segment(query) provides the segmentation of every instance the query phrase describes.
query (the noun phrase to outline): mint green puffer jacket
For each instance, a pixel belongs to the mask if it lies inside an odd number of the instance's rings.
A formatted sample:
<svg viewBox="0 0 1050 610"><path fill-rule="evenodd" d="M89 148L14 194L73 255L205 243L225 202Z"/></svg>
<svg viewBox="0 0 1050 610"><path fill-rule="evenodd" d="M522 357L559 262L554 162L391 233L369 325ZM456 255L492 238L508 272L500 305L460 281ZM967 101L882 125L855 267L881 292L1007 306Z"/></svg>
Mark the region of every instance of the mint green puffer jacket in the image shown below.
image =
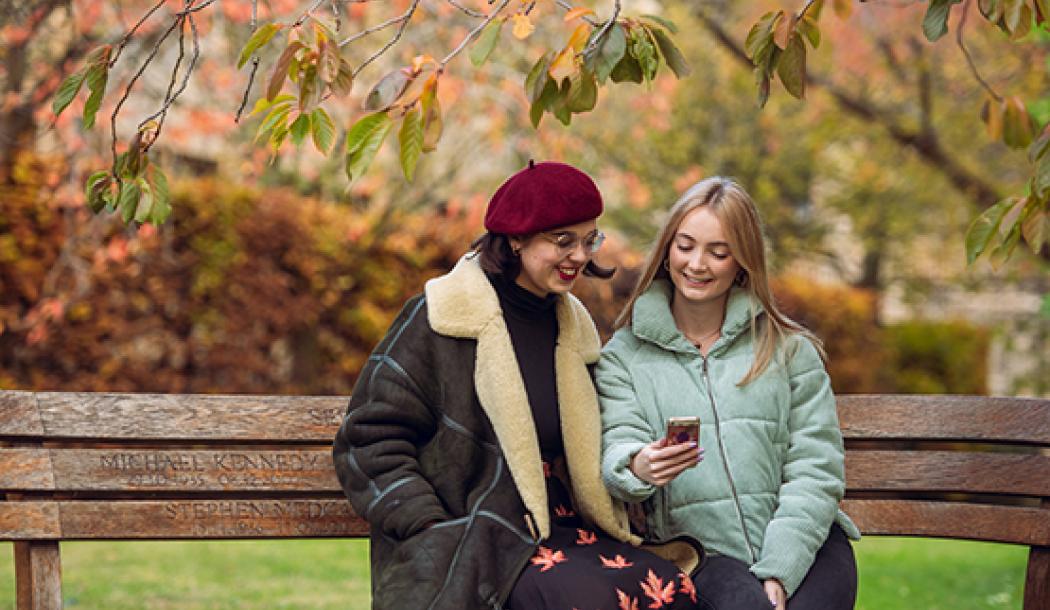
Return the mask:
<svg viewBox="0 0 1050 610"><path fill-rule="evenodd" d="M646 507L648 535L659 542L685 534L701 541L708 551L744 560L758 579L778 578L791 596L807 573L833 522L838 522L850 538L859 539L860 531L838 507L845 489L843 444L829 379L815 346L798 335L786 340L765 372L747 385L737 386L753 363L752 316L766 315L744 290L732 289L721 336L705 358L677 329L670 310L671 283L660 279L635 302L631 325L621 328L605 347L596 372L603 422L603 478L613 497ZM631 458L645 445L663 436L668 416L700 415L705 460L660 489L637 478L628 467Z"/></svg>

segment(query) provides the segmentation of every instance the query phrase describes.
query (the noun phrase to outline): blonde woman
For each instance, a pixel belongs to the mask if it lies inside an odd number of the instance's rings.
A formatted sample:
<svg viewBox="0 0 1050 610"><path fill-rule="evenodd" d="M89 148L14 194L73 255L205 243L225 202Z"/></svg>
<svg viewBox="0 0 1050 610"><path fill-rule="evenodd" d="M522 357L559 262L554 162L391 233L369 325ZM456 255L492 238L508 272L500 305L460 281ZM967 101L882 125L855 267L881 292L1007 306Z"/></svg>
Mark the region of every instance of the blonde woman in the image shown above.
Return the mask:
<svg viewBox="0 0 1050 610"><path fill-rule="evenodd" d="M769 289L765 248L759 215L749 195L734 181L715 176L695 184L672 207L639 280L616 324L617 332L604 350L596 373L603 420L603 479L613 496L644 508L646 535L656 542L686 536L702 541L708 554L694 579L701 600L714 610L777 608L835 610L853 608L856 591L856 565L849 538L859 539L858 529L837 507L844 491L843 444L820 341L777 309ZM699 443L668 444L665 433L668 417L699 416Z"/></svg>

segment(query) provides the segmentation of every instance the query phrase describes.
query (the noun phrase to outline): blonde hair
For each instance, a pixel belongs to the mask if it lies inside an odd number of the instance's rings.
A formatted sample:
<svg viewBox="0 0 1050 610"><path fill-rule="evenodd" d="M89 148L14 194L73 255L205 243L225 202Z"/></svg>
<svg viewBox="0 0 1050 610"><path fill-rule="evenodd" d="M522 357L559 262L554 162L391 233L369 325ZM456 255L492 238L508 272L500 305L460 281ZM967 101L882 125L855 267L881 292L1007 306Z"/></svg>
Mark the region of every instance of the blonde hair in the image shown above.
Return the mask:
<svg viewBox="0 0 1050 610"><path fill-rule="evenodd" d="M614 328L618 329L629 323L636 300L648 290L655 279L662 278L670 281L670 274L665 266L672 241L684 217L698 207L707 206L719 221L724 232L732 255L743 270L736 283L746 290L752 302L760 303L767 315L751 318L751 331L756 345L754 361L750 369L737 385L745 385L763 373L776 354L777 346L790 335L799 335L813 342L824 361L827 357L819 339L805 328L785 315L777 308L769 286L765 240L758 210L748 193L732 179L716 176L702 180L690 187L671 208L646 259L642 273L625 306L615 322Z"/></svg>

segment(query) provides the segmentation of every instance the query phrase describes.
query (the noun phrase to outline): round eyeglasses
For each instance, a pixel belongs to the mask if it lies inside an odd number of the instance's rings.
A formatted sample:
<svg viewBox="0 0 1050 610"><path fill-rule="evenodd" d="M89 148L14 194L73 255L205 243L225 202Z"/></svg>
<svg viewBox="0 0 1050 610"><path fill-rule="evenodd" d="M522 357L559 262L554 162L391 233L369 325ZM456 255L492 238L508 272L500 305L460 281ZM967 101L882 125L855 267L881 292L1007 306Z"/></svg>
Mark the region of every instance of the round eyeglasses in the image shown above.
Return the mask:
<svg viewBox="0 0 1050 610"><path fill-rule="evenodd" d="M595 230L581 237L574 232L566 231L547 232L541 233L539 235L556 246L562 254L567 254L573 251L582 244L584 251L591 254L596 253L601 247L604 242L606 235L599 230Z"/></svg>

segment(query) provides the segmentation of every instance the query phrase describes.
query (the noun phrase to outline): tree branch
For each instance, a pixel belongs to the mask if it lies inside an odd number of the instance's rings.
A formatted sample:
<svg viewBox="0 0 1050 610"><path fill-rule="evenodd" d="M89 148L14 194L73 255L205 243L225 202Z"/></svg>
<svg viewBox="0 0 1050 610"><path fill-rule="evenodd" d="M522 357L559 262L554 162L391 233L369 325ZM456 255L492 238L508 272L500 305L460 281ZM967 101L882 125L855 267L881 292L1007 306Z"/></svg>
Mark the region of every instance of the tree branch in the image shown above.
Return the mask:
<svg viewBox="0 0 1050 610"><path fill-rule="evenodd" d="M975 63L963 41L963 34L968 15L968 11L971 4L971 0L966 0L962 8L962 14L956 32L956 39L957 45L961 50L974 77L977 81L996 101L1003 102L1003 97L994 90L981 76Z"/></svg>
<svg viewBox="0 0 1050 610"><path fill-rule="evenodd" d="M465 36L458 46L449 53L440 63L438 67L438 73L442 72L447 64L467 46L490 22L494 20L507 5L510 0L502 0L500 4L481 22Z"/></svg>
<svg viewBox="0 0 1050 610"><path fill-rule="evenodd" d="M878 124L901 146L915 151L923 162L943 175L960 191L972 198L979 208L984 209L992 206L1002 199L1001 193L983 178L970 171L944 149L934 131L917 133L899 124L891 114L882 111L865 99L852 95L820 75L811 75L808 81L814 88L825 90L843 111L865 121ZM700 8L694 12L710 33L734 59L749 69L753 69L753 65L743 48L724 30L719 22L708 15Z"/></svg>

